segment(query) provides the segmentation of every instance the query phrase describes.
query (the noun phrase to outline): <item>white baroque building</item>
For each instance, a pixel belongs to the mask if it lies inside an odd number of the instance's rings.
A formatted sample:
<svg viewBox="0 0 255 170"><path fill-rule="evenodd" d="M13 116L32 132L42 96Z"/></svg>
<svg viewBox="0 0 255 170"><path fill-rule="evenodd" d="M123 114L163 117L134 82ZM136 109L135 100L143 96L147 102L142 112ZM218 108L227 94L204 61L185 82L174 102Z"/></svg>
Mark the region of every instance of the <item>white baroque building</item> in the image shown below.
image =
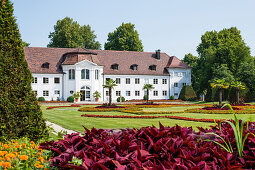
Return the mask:
<svg viewBox="0 0 255 170"><path fill-rule="evenodd" d="M78 48L54 48L32 47L25 47L24 50L28 64L33 76L32 88L37 95L37 97L43 97L47 100L65 100L75 92L80 92L84 95L78 100L83 101L95 101L92 94L96 91L101 93L100 101L108 101L109 97L109 92L103 86L106 80L110 78L116 80L117 86L114 88L112 97L114 102L119 96L123 96L126 100L137 99L143 99L143 96L147 93L143 89L144 84L151 84L155 87L150 93L150 99L169 99L171 95L177 99L183 85L191 85L191 68L184 64L175 56L170 57L165 53L160 52L160 50L153 52L116 51L106 50L88 50L80 47Z"/></svg>

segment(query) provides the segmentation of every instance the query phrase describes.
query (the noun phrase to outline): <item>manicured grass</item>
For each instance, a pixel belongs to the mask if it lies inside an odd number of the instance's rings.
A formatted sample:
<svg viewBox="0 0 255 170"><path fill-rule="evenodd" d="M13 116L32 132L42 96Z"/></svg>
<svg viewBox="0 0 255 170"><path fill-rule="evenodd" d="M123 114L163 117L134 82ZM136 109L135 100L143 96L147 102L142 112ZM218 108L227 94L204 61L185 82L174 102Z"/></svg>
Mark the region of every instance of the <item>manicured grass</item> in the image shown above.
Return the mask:
<svg viewBox="0 0 255 170"><path fill-rule="evenodd" d="M186 126L190 127L191 125L195 130L197 126L198 127L209 127L210 125L214 125L214 123L199 122L179 120L163 118L151 119L139 119L117 118L101 118L81 117L82 114L87 113L85 114L104 115L132 115L128 113L116 112L81 112L77 111L79 107L59 108L52 109L50 110L46 110L47 106L41 106L44 117L51 122L58 124L63 127L69 129L77 131L82 132L84 131L83 126L89 129L93 127L98 128L110 129L133 128L138 128L146 126L150 126L155 125L157 128L160 121L164 126L173 126L177 124L181 126ZM212 114L190 113L180 113L176 114L163 114L165 115L169 115L185 117L195 118L202 119L200 118L213 119L232 119L234 115L228 114ZM202 106L178 106L180 107L158 108L143 108L144 111L152 112L167 111L183 111L187 109L194 108L198 108ZM255 116L251 114L239 114L236 116L240 119L246 117L251 121L255 121ZM89 107L88 105L81 107ZM90 107L95 107L94 105ZM145 116L144 114L140 116Z"/></svg>

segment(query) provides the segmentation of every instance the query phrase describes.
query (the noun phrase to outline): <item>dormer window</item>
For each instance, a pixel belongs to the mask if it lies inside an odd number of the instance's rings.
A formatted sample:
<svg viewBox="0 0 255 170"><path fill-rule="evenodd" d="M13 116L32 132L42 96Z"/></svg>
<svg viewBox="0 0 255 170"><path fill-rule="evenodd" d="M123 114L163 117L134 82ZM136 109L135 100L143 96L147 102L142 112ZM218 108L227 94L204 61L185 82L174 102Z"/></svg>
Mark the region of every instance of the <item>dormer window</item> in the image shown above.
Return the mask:
<svg viewBox="0 0 255 170"><path fill-rule="evenodd" d="M156 71L156 65L150 65L149 68L151 70Z"/></svg>
<svg viewBox="0 0 255 170"><path fill-rule="evenodd" d="M138 65L136 64L134 64L129 67L133 70L137 70L138 69Z"/></svg>
<svg viewBox="0 0 255 170"><path fill-rule="evenodd" d="M49 68L49 64L51 63L46 62L44 63L43 63L41 67L44 68Z"/></svg>
<svg viewBox="0 0 255 170"><path fill-rule="evenodd" d="M116 70L118 70L118 64L112 64L111 67L111 69Z"/></svg>

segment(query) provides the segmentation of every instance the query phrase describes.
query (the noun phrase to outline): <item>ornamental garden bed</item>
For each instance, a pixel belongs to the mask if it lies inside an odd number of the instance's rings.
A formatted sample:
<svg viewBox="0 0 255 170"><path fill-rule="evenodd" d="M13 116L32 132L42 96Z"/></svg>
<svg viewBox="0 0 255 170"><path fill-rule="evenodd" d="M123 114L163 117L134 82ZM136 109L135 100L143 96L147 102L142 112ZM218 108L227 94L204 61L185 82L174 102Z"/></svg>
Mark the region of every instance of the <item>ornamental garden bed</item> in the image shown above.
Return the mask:
<svg viewBox="0 0 255 170"><path fill-rule="evenodd" d="M255 166L255 155L254 151L255 145L255 137L249 134L244 145L243 157L239 157L235 144L235 137L230 125L223 122L221 131L218 125L207 129L199 128L199 132L195 132L191 127L181 127L177 125L172 127L164 127L161 123L159 128L153 127L143 127L140 129L123 129L118 131L92 128L91 130L85 129L84 135L75 134L65 135L63 140L42 143L40 146L41 149L50 150L54 155L51 161L51 165L63 169L67 168L80 169L253 169ZM225 145L217 136L204 134L208 132L213 132L229 142L233 147L233 152L228 152L213 142L205 140L210 139ZM244 136L249 132L254 134L255 122L250 122L248 127L244 126Z"/></svg>
<svg viewBox="0 0 255 170"><path fill-rule="evenodd" d="M205 107L201 109L206 110L230 110L230 108L228 107L220 108L222 107ZM243 108L233 107L231 108L234 110L243 110Z"/></svg>

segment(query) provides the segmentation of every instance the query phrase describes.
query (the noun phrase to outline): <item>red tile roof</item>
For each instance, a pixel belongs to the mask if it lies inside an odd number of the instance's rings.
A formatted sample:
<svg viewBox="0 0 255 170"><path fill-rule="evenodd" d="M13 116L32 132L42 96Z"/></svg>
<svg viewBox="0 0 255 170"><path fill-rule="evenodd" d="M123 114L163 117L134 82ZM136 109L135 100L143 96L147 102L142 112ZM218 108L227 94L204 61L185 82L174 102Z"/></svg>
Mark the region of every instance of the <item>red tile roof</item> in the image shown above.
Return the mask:
<svg viewBox="0 0 255 170"><path fill-rule="evenodd" d="M25 53L26 58L30 69L32 73L62 73L60 65L71 65L86 59L99 65L104 67L104 74L134 75L169 75L165 68L172 67L185 68L189 68L186 64L182 63L176 56L171 57L164 53L160 53L160 58L159 60L155 58L155 52L146 52L124 51L98 50L89 50L81 48L55 48L33 47L24 47ZM111 67L112 64L119 64L118 70L113 70ZM42 68L42 64L46 62L50 63L49 68ZM138 65L138 70L133 70L129 67L134 64ZM156 71L149 70L149 65L156 65Z"/></svg>

